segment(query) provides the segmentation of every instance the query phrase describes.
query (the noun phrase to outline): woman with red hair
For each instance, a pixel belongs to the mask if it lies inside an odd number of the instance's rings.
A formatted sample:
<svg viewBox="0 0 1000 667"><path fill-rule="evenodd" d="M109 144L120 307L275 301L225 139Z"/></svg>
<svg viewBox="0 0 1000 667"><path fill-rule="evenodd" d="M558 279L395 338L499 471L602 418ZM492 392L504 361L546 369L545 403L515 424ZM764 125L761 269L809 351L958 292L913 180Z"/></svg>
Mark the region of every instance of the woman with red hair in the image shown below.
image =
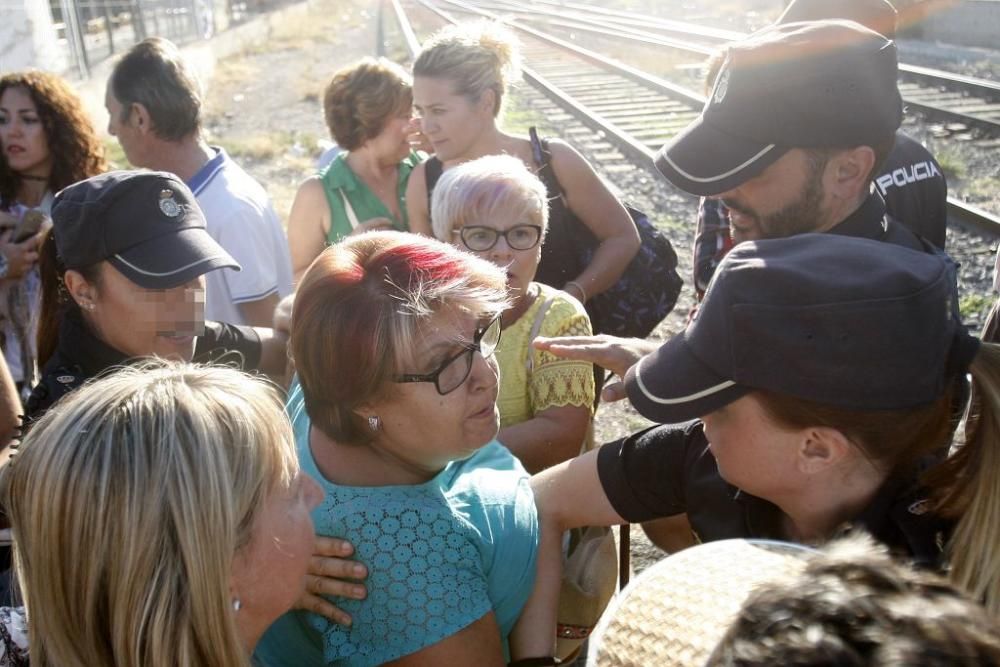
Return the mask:
<svg viewBox="0 0 1000 667"><path fill-rule="evenodd" d="M287 613L269 630L257 652L265 665L470 664L496 666L505 664L509 637L513 654L518 657L515 626L533 587L538 536L535 509L523 467L496 438L499 425L497 408L498 372L494 354L500 335L500 315L507 307L505 274L495 265L435 240L396 232L374 232L351 237L325 250L305 273L295 298L291 349L299 374L286 408L294 426L300 465L323 485L327 499L313 514L318 534L346 538L371 573L364 600L337 598L330 600L352 616L349 628L308 612Z"/></svg>

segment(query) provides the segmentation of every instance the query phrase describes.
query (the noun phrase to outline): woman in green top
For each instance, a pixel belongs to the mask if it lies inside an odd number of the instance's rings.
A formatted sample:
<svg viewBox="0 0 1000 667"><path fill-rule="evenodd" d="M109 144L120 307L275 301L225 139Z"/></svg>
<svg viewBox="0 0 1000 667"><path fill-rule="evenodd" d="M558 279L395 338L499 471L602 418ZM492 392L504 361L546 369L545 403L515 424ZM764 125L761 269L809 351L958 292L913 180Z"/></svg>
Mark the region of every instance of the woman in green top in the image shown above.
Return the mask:
<svg viewBox="0 0 1000 667"><path fill-rule="evenodd" d="M324 247L350 234L375 229L409 230L404 197L410 172L421 161L421 155L411 149L410 138L415 132L411 117L412 101L411 80L404 70L387 59L365 58L336 72L324 93L324 111L327 124L333 138L345 151L337 156L330 165L305 181L298 190L288 221L288 236L294 274L296 281Z"/></svg>

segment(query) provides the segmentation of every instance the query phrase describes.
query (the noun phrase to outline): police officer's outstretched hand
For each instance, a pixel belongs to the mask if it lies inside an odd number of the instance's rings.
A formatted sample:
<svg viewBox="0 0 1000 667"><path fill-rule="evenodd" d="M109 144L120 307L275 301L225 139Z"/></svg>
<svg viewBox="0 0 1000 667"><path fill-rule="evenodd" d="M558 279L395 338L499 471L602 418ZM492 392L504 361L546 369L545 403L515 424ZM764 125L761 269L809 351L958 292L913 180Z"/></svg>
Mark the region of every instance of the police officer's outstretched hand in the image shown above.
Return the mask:
<svg viewBox="0 0 1000 667"><path fill-rule="evenodd" d="M620 378L624 377L628 370L644 356L657 349L659 343L636 338L623 338L601 334L603 335L551 338L538 336L532 343L536 349L547 351L558 357L589 362L611 371ZM604 402L611 402L626 398L625 388L621 381L607 382L602 391L601 397Z"/></svg>

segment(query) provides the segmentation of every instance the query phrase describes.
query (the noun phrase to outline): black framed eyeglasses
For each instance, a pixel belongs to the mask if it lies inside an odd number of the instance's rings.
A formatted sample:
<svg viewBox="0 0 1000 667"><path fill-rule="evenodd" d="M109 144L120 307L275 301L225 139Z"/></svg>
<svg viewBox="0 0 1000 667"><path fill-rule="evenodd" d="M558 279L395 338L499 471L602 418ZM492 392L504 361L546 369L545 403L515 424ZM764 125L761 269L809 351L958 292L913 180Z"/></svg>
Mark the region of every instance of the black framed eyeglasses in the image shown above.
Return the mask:
<svg viewBox="0 0 1000 667"><path fill-rule="evenodd" d="M460 237L464 245L470 250L480 252L489 250L495 246L500 237L504 238L508 246L515 250L528 250L535 247L541 239L542 227L537 225L527 224L520 224L503 231L491 227L470 225L455 231Z"/></svg>
<svg viewBox="0 0 1000 667"><path fill-rule="evenodd" d="M501 334L501 324L499 315L485 326L477 329L471 343L462 343L463 350L443 361L435 371L425 374L403 374L395 377L394 381L398 383L430 382L434 384L437 391L440 395L445 395L455 390L463 384L470 374L474 355L477 351L485 358L490 358L494 353L499 342Z"/></svg>

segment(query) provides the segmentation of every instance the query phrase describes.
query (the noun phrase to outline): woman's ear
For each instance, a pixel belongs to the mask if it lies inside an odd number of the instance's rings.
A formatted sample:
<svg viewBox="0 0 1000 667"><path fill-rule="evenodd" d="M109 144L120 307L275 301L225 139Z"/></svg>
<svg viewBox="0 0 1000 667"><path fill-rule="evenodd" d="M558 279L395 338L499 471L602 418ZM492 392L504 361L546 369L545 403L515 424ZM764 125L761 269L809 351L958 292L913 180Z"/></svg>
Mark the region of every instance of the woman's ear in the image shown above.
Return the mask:
<svg viewBox="0 0 1000 667"><path fill-rule="evenodd" d="M853 445L841 431L828 427L813 427L805 430L803 439L797 453L799 470L805 474L810 475L816 474L839 464L851 451Z"/></svg>
<svg viewBox="0 0 1000 667"><path fill-rule="evenodd" d="M495 91L491 88L481 92L477 106L480 110L491 117L495 117L495 112L497 104L497 96Z"/></svg>
<svg viewBox="0 0 1000 667"><path fill-rule="evenodd" d="M70 269L64 273L63 281L67 291L72 299L84 310L92 310L96 302L97 295L95 286L88 282L80 272Z"/></svg>

